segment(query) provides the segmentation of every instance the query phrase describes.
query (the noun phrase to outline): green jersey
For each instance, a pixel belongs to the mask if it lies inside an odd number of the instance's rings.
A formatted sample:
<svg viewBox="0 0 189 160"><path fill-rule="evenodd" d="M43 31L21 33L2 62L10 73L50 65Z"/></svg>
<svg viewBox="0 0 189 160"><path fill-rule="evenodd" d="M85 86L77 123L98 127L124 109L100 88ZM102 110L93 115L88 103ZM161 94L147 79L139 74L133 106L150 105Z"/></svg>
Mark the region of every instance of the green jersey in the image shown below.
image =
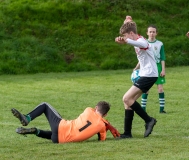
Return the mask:
<svg viewBox="0 0 189 160"><path fill-rule="evenodd" d="M156 63L160 63L161 61L165 61L165 57L164 46L162 42L158 40L154 40L156 41L150 42L148 40L150 47L151 45L151 47L153 51L156 62Z"/></svg>

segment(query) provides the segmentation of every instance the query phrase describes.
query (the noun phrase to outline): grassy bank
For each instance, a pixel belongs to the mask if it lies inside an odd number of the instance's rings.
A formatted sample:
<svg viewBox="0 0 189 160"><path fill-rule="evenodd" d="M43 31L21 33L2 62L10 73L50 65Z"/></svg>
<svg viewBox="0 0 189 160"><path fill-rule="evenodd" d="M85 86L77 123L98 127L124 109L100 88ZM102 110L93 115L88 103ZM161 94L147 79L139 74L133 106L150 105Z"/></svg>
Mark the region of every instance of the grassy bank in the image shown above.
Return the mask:
<svg viewBox="0 0 189 160"><path fill-rule="evenodd" d="M149 24L156 24L159 30L158 39L164 42L167 60L167 66L175 66L188 65L189 61L189 41L185 35L188 30L189 23L188 19L189 11L189 5L187 0L170 0L172 1L164 0L155 1L153 0L129 0L125 2L124 0L95 0L91 1L85 0L50 0L46 1L42 0L27 0L29 1L20 0L14 1L10 0L0 1L0 46L1 50L0 59L0 74L19 74L45 72L78 71L101 70L133 68L136 63L136 59L133 47L127 46L120 46L114 42L115 37L119 35L119 29L126 15L131 15L138 25L138 32L146 37L146 29Z"/></svg>

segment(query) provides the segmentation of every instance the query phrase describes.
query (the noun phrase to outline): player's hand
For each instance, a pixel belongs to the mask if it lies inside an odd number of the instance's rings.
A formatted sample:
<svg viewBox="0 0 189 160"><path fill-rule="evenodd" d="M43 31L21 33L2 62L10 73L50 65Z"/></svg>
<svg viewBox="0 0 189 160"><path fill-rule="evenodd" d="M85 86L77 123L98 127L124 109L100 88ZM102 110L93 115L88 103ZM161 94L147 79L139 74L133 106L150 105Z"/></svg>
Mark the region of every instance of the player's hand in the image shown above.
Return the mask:
<svg viewBox="0 0 189 160"><path fill-rule="evenodd" d="M132 21L132 17L128 15L127 14L125 21L124 19L124 24L130 21Z"/></svg>
<svg viewBox="0 0 189 160"><path fill-rule="evenodd" d="M115 38L115 42L122 44L126 42L125 41L123 37L120 36Z"/></svg>
<svg viewBox="0 0 189 160"><path fill-rule="evenodd" d="M186 36L189 38L189 32L187 32Z"/></svg>
<svg viewBox="0 0 189 160"><path fill-rule="evenodd" d="M120 137L120 134L117 129L110 124L109 122L107 125L106 123L106 130L110 130L111 134L115 137L113 138Z"/></svg>
<svg viewBox="0 0 189 160"><path fill-rule="evenodd" d="M166 76L165 75L165 71L161 70L163 71L160 73L161 78L162 77Z"/></svg>

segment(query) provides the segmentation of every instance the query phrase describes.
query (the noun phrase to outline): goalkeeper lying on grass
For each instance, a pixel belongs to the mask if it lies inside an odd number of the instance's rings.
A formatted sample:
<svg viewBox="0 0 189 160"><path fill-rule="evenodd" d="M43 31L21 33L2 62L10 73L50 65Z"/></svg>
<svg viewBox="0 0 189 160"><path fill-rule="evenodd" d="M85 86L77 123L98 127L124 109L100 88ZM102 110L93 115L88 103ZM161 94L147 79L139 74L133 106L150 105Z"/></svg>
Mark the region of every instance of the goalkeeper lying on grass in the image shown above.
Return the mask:
<svg viewBox="0 0 189 160"><path fill-rule="evenodd" d="M83 113L79 115L78 119L72 120L67 120L63 119L60 115L52 106L45 102L38 105L34 110L27 114L26 115L22 114L17 110L13 108L11 110L14 116L19 119L22 125L26 126L32 121L39 116L44 113L50 125L51 129L51 131L46 131L36 128L25 128L21 127L16 129L16 133L24 135L29 134L34 134L39 137L43 138L50 139L55 143L59 143L76 142L83 141L88 139L96 134L98 134L98 140L102 141L106 139L106 132L109 130L115 138L120 136L119 132L112 126L111 126L109 122L104 119L103 117L105 117L110 108L110 104L104 101L100 101L96 106L94 109L89 107L85 109Z"/></svg>

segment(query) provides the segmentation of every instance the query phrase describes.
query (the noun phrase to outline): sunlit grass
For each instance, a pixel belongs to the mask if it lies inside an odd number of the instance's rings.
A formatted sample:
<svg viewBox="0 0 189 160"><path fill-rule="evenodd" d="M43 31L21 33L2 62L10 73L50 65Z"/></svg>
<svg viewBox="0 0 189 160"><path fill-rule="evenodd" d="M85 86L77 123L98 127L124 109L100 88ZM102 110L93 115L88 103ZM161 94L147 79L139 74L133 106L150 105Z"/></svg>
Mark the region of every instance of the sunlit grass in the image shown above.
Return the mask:
<svg viewBox="0 0 189 160"><path fill-rule="evenodd" d="M166 78L167 82L164 87L166 98L166 104L165 109L168 114L159 114L159 109L157 87L153 86L150 92L147 107L147 112L152 116L156 118L158 122L154 129L153 133L147 138L143 138L144 128L144 122L135 114L133 125L133 139L119 140L115 140L109 131L105 142L97 142L97 135L86 141L78 143L54 144L50 141L36 137L32 135L28 135L27 137L21 136L15 133L15 129L20 126L19 121L14 117L10 111L13 107L18 109L23 113L27 113L32 110L35 106L44 101L49 103L66 119L75 119L87 106L94 107L98 101L103 100L110 102L111 108L107 118L120 132L123 132L123 126L124 110L122 100L123 95L131 85L130 76L131 70L103 71L99 71L75 73L57 73L11 76L0 76L0 99L1 103L0 122L0 126L1 130L0 135L0 159L4 160L8 160L12 159L16 160L29 159L33 160L50 159L54 160L59 159L71 160L76 159L81 160L85 159L88 160L97 159L104 160L109 159L116 160L127 159L125 160L158 159L164 160L167 159L187 159L189 156L188 150L189 146L189 128L188 107L189 103L188 99L189 95L188 90L189 86L188 77L189 79L188 71L189 67L181 67L177 68L167 68L166 73ZM42 116L29 123L29 127L37 127L43 129L50 129L46 117Z"/></svg>

